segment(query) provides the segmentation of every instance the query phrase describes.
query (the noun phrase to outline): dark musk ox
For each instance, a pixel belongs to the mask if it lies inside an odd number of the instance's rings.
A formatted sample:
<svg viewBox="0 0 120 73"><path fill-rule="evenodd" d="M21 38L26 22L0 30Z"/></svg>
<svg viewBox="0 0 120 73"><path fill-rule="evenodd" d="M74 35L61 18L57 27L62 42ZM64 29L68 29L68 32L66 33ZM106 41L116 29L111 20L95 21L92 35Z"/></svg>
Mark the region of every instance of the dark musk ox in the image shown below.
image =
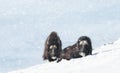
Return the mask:
<svg viewBox="0 0 120 73"><path fill-rule="evenodd" d="M80 37L74 45L66 47L66 48L62 50L61 57L58 62L62 60L63 59L69 60L73 58L80 58L88 55L92 55L92 46L90 38L86 36L81 36L83 37Z"/></svg>
<svg viewBox="0 0 120 73"><path fill-rule="evenodd" d="M44 60L48 60L49 62L57 60L60 58L60 54L62 50L62 44L60 39L56 32L52 31L54 32L51 32L51 33L48 37L45 43L45 45L43 57Z"/></svg>

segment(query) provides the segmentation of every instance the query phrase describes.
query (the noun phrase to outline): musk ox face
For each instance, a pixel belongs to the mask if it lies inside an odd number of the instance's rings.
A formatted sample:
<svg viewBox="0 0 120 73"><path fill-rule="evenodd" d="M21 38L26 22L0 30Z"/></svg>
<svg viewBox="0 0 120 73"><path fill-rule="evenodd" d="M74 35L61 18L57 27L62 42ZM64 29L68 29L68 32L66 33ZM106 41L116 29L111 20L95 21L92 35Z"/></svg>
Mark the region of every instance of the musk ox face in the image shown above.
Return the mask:
<svg viewBox="0 0 120 73"><path fill-rule="evenodd" d="M50 61L55 61L58 57L59 59L60 53L62 49L61 46L62 48L62 44L60 39L56 32L51 32L51 33L48 37L45 43L45 47L43 57L44 60L48 59Z"/></svg>
<svg viewBox="0 0 120 73"><path fill-rule="evenodd" d="M78 45L79 51L79 55L83 56L82 57L86 56L85 52L87 51L88 47L88 42L85 40L79 40Z"/></svg>
<svg viewBox="0 0 120 73"><path fill-rule="evenodd" d="M78 49L79 47L79 55L81 55L83 57L89 55L93 54L92 53L92 47L90 38L86 36L83 36L79 38L77 44Z"/></svg>
<svg viewBox="0 0 120 73"><path fill-rule="evenodd" d="M55 45L51 45L48 50L48 54L52 59L56 59L57 57L56 56L58 52L57 51L57 46Z"/></svg>

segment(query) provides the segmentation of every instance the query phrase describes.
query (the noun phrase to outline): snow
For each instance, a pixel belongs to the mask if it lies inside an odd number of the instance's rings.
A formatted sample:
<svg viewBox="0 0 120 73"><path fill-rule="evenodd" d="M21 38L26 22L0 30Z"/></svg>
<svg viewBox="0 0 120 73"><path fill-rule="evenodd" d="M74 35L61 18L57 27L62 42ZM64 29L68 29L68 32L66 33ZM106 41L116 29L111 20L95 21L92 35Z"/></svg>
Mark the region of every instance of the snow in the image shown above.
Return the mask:
<svg viewBox="0 0 120 73"><path fill-rule="evenodd" d="M77 59L73 59L69 61L65 60L63 60L59 63L53 62L49 63L51 62L46 62L42 64L37 65L32 67L27 68L18 70L17 71L7 72L10 73L119 73L120 71L119 67L120 69L120 38L119 40L113 43L104 45L104 46L99 47L101 48L95 48L97 49L93 50L93 55L84 57L82 58Z"/></svg>

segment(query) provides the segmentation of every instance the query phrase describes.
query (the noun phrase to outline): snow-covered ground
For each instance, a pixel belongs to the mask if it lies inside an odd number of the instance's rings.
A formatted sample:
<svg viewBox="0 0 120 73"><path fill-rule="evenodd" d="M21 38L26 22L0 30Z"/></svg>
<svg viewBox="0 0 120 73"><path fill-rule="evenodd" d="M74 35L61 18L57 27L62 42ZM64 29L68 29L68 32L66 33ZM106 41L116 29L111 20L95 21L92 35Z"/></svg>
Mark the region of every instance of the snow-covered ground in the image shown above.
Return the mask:
<svg viewBox="0 0 120 73"><path fill-rule="evenodd" d="M93 54L92 56L88 56L83 58L75 59L69 61L63 60L59 63L53 62L50 63L48 62L38 65L28 68L19 70L18 71L8 72L11 73L120 73L120 38L119 40L111 44L106 44L106 45L99 48L95 48L97 49L93 50Z"/></svg>
<svg viewBox="0 0 120 73"><path fill-rule="evenodd" d="M54 30L57 31L62 41L63 47L63 48L76 42L77 39L81 36L85 35L89 36L92 40L93 48L95 49L100 46L106 43L110 43L120 38L120 0L0 0L0 73L5 73L9 71L11 71L23 68L30 67L34 65L36 65L44 63L42 59L42 57L44 46L45 41L50 32Z"/></svg>

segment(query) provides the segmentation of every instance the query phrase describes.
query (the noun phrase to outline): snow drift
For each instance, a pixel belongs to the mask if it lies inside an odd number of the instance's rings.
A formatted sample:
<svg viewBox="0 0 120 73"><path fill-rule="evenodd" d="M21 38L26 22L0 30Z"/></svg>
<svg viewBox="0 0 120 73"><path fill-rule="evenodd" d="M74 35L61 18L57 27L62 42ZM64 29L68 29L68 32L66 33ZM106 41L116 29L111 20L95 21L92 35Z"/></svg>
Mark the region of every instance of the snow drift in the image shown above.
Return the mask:
<svg viewBox="0 0 120 73"><path fill-rule="evenodd" d="M99 48L95 48L97 49L93 50L93 54L92 56L88 56L83 58L73 59L69 61L63 60L59 63L53 62L50 63L48 62L38 65L25 69L9 72L10 73L120 73L120 68L119 70L120 66L120 38L119 40L113 43L107 44Z"/></svg>

